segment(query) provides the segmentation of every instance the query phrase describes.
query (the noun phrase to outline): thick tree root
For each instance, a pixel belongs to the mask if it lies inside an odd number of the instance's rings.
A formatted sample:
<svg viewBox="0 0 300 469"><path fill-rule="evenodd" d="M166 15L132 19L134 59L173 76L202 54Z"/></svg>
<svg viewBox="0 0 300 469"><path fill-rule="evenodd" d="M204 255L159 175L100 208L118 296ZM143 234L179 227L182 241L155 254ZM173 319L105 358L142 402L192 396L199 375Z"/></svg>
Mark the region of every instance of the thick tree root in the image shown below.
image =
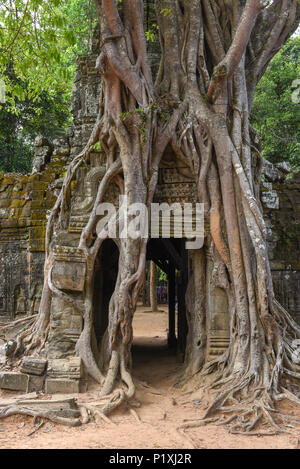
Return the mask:
<svg viewBox="0 0 300 469"><path fill-rule="evenodd" d="M131 408L129 408L129 410L131 414L137 422L137 423L141 423L141 419L135 410Z"/></svg>
<svg viewBox="0 0 300 469"><path fill-rule="evenodd" d="M96 422L103 421L111 425L116 425L108 416L110 414L122 404L126 403L128 409L135 419L140 423L141 421L136 412L130 407L129 402L130 397L127 392L122 389L123 388L119 388L109 395L104 396L100 401L93 402L89 403L77 403L80 410L83 424L88 423L93 417Z"/></svg>
<svg viewBox="0 0 300 469"><path fill-rule="evenodd" d="M180 430L185 430L191 428L196 428L207 425L207 424L215 422L219 420L218 416L214 418L206 419L196 419L184 424L177 428Z"/></svg>
<svg viewBox="0 0 300 469"><path fill-rule="evenodd" d="M0 419L14 415L24 415L31 416L35 418L39 417L40 418L44 418L51 421L55 423L71 426L71 427L80 426L82 423L79 418L67 418L59 416L57 411L33 410L35 409L12 405L5 408L0 411Z"/></svg>
<svg viewBox="0 0 300 469"><path fill-rule="evenodd" d="M101 409L98 409L97 407L87 404L79 404L79 407L81 411L82 419L82 423L87 423L90 421L90 417L94 418L96 422L103 421L112 425L116 424L110 420Z"/></svg>
<svg viewBox="0 0 300 469"><path fill-rule="evenodd" d="M39 314L36 314L25 318L24 318L9 322L5 324L0 325L0 333L2 333L4 331L20 324L24 324L24 327L28 327L28 323L29 325L34 322L38 315Z"/></svg>
<svg viewBox="0 0 300 469"><path fill-rule="evenodd" d="M201 383L197 393L197 399L210 396L211 400L204 416L204 421L217 414L223 414L217 425L223 425L232 433L252 434L259 433L260 426L267 425L270 429L271 434L286 432L295 425L300 424L300 419L283 414L276 409L276 404L284 399L294 404L300 405L300 390L298 382L300 375L300 368L293 359L294 350L292 343L299 333L299 326L291 319L283 308L275 301L270 301L270 307L277 320L270 329L265 318L261 320L266 330L266 343L259 357L260 366L254 365L257 359L257 355L251 356L240 366L240 370L236 372L235 367L237 350L234 334L232 337L230 346L223 355L205 365L197 378ZM272 320L273 316L269 315L268 320Z"/></svg>
<svg viewBox="0 0 300 469"><path fill-rule="evenodd" d="M234 434L239 434L249 436L259 436L257 437L264 436L271 436L278 435L283 432L278 431L262 432L245 432L233 431L232 429L231 433Z"/></svg>
<svg viewBox="0 0 300 469"><path fill-rule="evenodd" d="M88 423L93 419L97 422L104 422L113 425L117 425L107 416L114 410L118 408L121 404L126 403L126 407L140 424L141 421L136 413L131 407L129 403L129 398L127 394L123 389L119 388L109 395L99 401L89 402L78 402L74 399L47 401L33 401L35 400L8 402L0 402L0 419L15 415L25 415L34 417L34 421L39 418L49 420L55 423L71 426L80 426Z"/></svg>
<svg viewBox="0 0 300 469"><path fill-rule="evenodd" d="M290 428L294 428L294 424L300 426L300 418L295 417L283 414L275 408L276 402L285 399L291 402L299 405L300 401L290 390L280 394L272 393L266 387L262 387L249 386L248 379L244 379L238 384L236 381L234 385L226 390L216 394L205 413L203 419L186 423L182 427L183 429L194 428L214 422L219 426L223 426L232 433L255 435L272 435L282 433L288 433ZM270 429L269 433L258 431L262 426L266 426ZM216 419L211 416L217 415ZM206 387L204 393L208 392Z"/></svg>
<svg viewBox="0 0 300 469"><path fill-rule="evenodd" d="M36 420L38 420L38 418L34 418L33 422L36 426L35 427L32 431L27 434L28 437L33 435L34 434L43 426L45 422L43 421L42 421L37 424L36 425Z"/></svg>

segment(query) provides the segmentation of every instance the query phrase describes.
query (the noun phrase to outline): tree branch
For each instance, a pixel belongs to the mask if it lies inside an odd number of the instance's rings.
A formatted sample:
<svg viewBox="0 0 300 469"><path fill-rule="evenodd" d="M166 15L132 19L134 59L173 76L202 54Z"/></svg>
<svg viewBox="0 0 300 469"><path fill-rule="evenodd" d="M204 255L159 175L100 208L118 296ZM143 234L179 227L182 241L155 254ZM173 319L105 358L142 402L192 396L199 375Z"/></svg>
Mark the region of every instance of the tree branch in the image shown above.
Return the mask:
<svg viewBox="0 0 300 469"><path fill-rule="evenodd" d="M255 65L251 64L251 69L249 70L248 79L249 98L250 108L253 99L256 86L258 82L263 75L270 61L279 50L291 32L297 27L294 25L299 23L300 13L300 7L296 0L281 0L281 4L276 0L271 6L265 10L257 26L253 31L253 35L257 35L256 43L254 49ZM267 37L263 34L264 30L268 32ZM280 5L280 10L277 10Z"/></svg>
<svg viewBox="0 0 300 469"><path fill-rule="evenodd" d="M209 88L208 93L209 98L213 99L214 93L218 82L223 81L231 77L240 61L246 49L257 17L261 9L266 7L267 3L259 0L247 0L246 4L244 9L232 43L223 60L215 67Z"/></svg>

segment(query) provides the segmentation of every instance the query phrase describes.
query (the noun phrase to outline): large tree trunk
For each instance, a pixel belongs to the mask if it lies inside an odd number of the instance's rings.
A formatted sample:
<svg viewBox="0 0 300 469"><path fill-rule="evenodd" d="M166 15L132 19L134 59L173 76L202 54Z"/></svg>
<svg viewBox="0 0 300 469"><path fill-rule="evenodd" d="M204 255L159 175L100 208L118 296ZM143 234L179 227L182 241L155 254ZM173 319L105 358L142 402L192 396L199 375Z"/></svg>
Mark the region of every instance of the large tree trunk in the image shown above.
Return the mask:
<svg viewBox="0 0 300 469"><path fill-rule="evenodd" d="M129 203L151 203L157 183L159 165L166 146L170 145L178 158L189 166L197 183L199 202L204 202L206 219L210 224L209 242L213 258L215 283L226 290L230 306L231 335L229 348L220 358L205 364L205 305L197 287L198 282L204 284L205 268L200 266L202 253L195 256L196 267L187 292L197 300L187 304L190 329L187 348L186 367L191 375L199 371L204 391L216 396L206 414L217 410L236 411L255 409L253 420L237 425L237 431L251 430L263 416L272 424L276 425L271 414L275 400L287 397L297 401L287 378L300 379L300 368L291 361L291 341L299 335L300 329L274 298L266 241L266 233L259 198L259 175L261 160L256 136L249 124L249 115L256 84L273 56L295 27L300 12L295 0L274 1L270 5L260 0L235 1L215 0L155 0L161 47L161 62L154 86L148 61L143 23L143 2L139 0L96 0L101 28L102 51L96 63L103 80L99 119L86 148L71 164L61 193L48 223L47 260L51 259L53 233L66 225L68 215L69 187L76 170L88 155L94 143L99 140L106 152L107 172L100 184L94 209L82 234L79 247L85 251L89 268L84 309L84 330L76 348L90 374L103 384L102 394L112 392L118 373L127 387L125 395L133 396L134 388L130 373L130 348L132 340L132 320L139 291L143 283L145 265L146 239L118 239L120 254L118 278L109 309L108 343L109 363L108 370L99 370L91 351L92 291L93 264L102 242L99 238L91 245L87 242L95 227L97 207L110 183L116 181ZM53 294L61 294L52 288Z"/></svg>

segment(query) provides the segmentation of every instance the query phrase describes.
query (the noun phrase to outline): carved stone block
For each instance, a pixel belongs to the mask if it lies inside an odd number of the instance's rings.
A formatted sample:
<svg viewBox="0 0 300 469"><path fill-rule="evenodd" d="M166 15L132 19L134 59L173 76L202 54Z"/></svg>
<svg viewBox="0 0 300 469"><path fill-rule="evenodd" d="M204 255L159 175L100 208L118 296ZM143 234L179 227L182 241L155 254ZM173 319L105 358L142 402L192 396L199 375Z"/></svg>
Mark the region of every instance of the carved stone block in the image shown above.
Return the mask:
<svg viewBox="0 0 300 469"><path fill-rule="evenodd" d="M83 291L84 287L86 268L86 264L84 263L70 262L56 261L53 268L52 275L52 280L54 284L57 288L65 290L78 291Z"/></svg>
<svg viewBox="0 0 300 469"><path fill-rule="evenodd" d="M21 368L21 372L30 374L40 376L44 373L46 367L47 361L46 359L37 358L33 357L25 357L22 362Z"/></svg>
<svg viewBox="0 0 300 469"><path fill-rule="evenodd" d="M47 377L46 382L45 390L47 394L52 394L61 393L65 394L74 393L79 393L80 391L80 384L79 380L65 379L58 379L48 378Z"/></svg>
<svg viewBox="0 0 300 469"><path fill-rule="evenodd" d="M28 392L36 392L43 391L44 389L45 378L46 377L42 376L29 375L28 380Z"/></svg>
<svg viewBox="0 0 300 469"><path fill-rule="evenodd" d="M58 378L77 379L81 379L83 371L81 358L77 357L72 357L68 359L57 359L49 360L48 367L47 376L51 378Z"/></svg>
<svg viewBox="0 0 300 469"><path fill-rule="evenodd" d="M80 335L81 332L83 327L83 319L81 315L71 315L69 327L65 330L65 334L68 335Z"/></svg>
<svg viewBox="0 0 300 469"><path fill-rule="evenodd" d="M2 372L4 373L0 373L0 388L2 389L18 391L27 392L29 376L28 375L16 372Z"/></svg>

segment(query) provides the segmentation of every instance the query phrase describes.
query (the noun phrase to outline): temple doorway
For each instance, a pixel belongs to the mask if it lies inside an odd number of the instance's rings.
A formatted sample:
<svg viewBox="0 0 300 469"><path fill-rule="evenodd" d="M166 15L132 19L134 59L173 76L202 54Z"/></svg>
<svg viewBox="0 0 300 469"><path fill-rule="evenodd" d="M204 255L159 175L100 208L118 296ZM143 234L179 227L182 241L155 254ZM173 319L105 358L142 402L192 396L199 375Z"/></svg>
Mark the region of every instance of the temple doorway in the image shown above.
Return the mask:
<svg viewBox="0 0 300 469"><path fill-rule="evenodd" d="M157 287L166 287L166 299L157 288L157 312L153 312L150 306L145 306L145 297L149 299L149 288L145 287L146 291L138 305L133 321L133 340L132 353L133 369L139 378L143 378L148 374L149 381L158 380L160 375L156 367L158 363L167 370L171 370L184 360L187 334L188 330L186 317L185 298L188 272L187 253L184 239L172 238L168 239L161 238L149 240L147 248L147 261L153 261L163 274L166 281Z"/></svg>
<svg viewBox="0 0 300 469"><path fill-rule="evenodd" d="M143 296L142 294L133 319L133 333L132 360L133 370L139 374L139 370L143 370L147 375L151 374L158 362L162 364L168 370L183 362L184 358L188 328L186 319L185 296L187 285L187 252L185 248L185 240L172 238L168 239L159 238L149 240L147 248L147 266L151 260L164 275L165 281L157 285L164 288L163 294L157 289L157 303L158 312L152 312L150 307L143 304ZM108 325L109 313L109 302L114 291L118 273L119 249L113 240L109 239L103 242L95 263L94 283L95 287L93 300L94 310L94 328L98 351L100 350L101 342Z"/></svg>
<svg viewBox="0 0 300 469"><path fill-rule="evenodd" d="M109 302L114 291L118 273L119 251L118 247L112 239L108 239L103 242L95 263L94 284L95 285L93 302L94 316L94 328L98 348L99 350L102 338L108 326L109 310Z"/></svg>

